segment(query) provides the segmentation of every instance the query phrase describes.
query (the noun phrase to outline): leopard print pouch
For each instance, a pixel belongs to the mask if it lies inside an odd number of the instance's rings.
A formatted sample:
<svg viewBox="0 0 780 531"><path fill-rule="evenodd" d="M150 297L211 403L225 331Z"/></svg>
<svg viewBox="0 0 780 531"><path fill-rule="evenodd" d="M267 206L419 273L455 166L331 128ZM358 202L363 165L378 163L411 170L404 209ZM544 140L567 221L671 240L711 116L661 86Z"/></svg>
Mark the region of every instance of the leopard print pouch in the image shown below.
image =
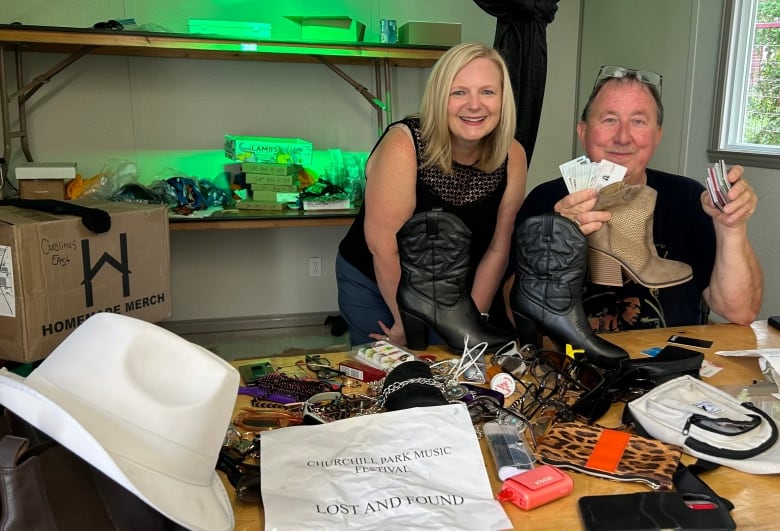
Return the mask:
<svg viewBox="0 0 780 531"><path fill-rule="evenodd" d="M682 448L659 441L620 431L605 429L577 422L555 424L537 447L537 458L544 463L612 480L642 482L657 490L668 490L673 488L673 475L681 458Z"/></svg>

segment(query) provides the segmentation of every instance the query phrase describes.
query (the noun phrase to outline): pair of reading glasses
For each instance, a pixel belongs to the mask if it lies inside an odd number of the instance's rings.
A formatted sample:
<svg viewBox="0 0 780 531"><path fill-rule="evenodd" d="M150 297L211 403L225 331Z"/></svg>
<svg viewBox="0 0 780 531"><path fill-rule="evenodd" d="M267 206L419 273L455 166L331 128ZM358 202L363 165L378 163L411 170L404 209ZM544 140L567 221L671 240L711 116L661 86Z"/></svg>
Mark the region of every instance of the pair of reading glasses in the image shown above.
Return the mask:
<svg viewBox="0 0 780 531"><path fill-rule="evenodd" d="M296 366L301 369L305 367L305 369L314 374L319 381L326 383L336 390L343 386L344 380L347 375L343 372L332 367L329 359L324 356L307 354L304 359L296 361Z"/></svg>

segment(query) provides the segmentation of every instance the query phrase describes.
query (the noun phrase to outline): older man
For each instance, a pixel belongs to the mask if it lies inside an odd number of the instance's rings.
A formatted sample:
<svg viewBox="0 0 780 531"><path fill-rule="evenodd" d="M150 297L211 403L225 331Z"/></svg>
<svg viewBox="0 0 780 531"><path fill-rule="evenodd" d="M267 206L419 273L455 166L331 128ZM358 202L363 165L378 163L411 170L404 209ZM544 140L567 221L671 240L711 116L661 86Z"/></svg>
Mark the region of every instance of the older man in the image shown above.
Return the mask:
<svg viewBox="0 0 780 531"><path fill-rule="evenodd" d="M648 164L662 138L663 108L661 97L661 76L655 73L616 66L606 66L601 69L577 127L578 137L589 158L596 163L604 159L627 167L624 183L648 185L657 192L653 225L653 240L659 257L690 264L693 272L692 280L671 287L653 288L638 285L624 275L624 286L606 286L585 282L583 296L583 307L596 332L614 330L614 323L621 323L621 329L648 327L648 323L661 327L700 323L704 302L716 314L733 323L748 324L756 318L761 306L763 290L762 271L748 237L747 224L757 205L756 194L743 177L743 167L733 166L726 176L731 185L728 195L729 202L720 210L713 202L702 184L690 178L649 169ZM569 193L561 178L540 185L530 192L517 216L516 226L529 217L553 210L578 224L584 234L588 235L600 229L613 215L607 210L595 210L598 191L589 189ZM608 314L620 307L629 292L638 303L638 314L630 322ZM610 323L604 330L598 323Z"/></svg>

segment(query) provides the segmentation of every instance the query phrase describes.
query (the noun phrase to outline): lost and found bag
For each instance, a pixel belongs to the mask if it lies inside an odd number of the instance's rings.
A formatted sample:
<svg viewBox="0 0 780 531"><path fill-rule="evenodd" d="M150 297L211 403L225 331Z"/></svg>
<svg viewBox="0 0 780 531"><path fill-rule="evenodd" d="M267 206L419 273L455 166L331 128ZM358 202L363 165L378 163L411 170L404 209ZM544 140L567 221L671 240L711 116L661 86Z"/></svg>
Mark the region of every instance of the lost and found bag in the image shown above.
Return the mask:
<svg viewBox="0 0 780 531"><path fill-rule="evenodd" d="M656 489L671 489L673 485L673 477L682 453L681 448L661 442L621 431L601 428L577 422L555 424L536 448L540 460L545 463L595 476L613 480L642 482Z"/></svg>
<svg viewBox="0 0 780 531"><path fill-rule="evenodd" d="M261 483L266 529L305 529L400 530L405 529L498 530L513 527L500 503L494 498L477 438L465 404L449 404L436 406L412 408L354 417L319 425L302 425L264 432L261 439Z"/></svg>
<svg viewBox="0 0 780 531"><path fill-rule="evenodd" d="M735 397L711 385L689 376L684 376L669 381L627 404L624 421L633 422L638 430L667 443L680 445L684 452L702 460L727 466L749 473L760 474L780 473L780 448L777 425L768 414L749 402L742 403Z"/></svg>

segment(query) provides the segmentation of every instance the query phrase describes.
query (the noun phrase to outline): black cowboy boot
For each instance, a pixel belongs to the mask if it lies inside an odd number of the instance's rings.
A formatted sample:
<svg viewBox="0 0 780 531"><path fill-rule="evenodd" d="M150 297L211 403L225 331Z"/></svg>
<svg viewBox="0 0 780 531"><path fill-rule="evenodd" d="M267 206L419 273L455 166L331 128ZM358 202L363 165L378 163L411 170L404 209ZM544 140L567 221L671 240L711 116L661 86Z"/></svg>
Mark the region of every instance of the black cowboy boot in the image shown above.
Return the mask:
<svg viewBox="0 0 780 531"><path fill-rule="evenodd" d="M541 348L540 332L548 336L560 349L568 343L576 349L584 349L587 358L593 363L604 368L615 368L621 360L628 358L628 354L621 348L599 337L592 331L582 305L582 288L587 270L588 243L586 238L574 223L558 214L549 213L526 219L514 232L515 279L510 296L510 305L512 309L520 342L529 342Z"/></svg>
<svg viewBox="0 0 780 531"><path fill-rule="evenodd" d="M488 350L494 350L512 341L511 335L499 331L483 322L479 311L470 296L469 273L469 251L471 232L456 215L439 211L429 211L416 214L396 233L402 272L397 292L397 302L409 349L421 350L428 347L428 328L433 329L452 351L463 352L465 336L469 336L468 345L472 347L481 342L488 342Z"/></svg>

